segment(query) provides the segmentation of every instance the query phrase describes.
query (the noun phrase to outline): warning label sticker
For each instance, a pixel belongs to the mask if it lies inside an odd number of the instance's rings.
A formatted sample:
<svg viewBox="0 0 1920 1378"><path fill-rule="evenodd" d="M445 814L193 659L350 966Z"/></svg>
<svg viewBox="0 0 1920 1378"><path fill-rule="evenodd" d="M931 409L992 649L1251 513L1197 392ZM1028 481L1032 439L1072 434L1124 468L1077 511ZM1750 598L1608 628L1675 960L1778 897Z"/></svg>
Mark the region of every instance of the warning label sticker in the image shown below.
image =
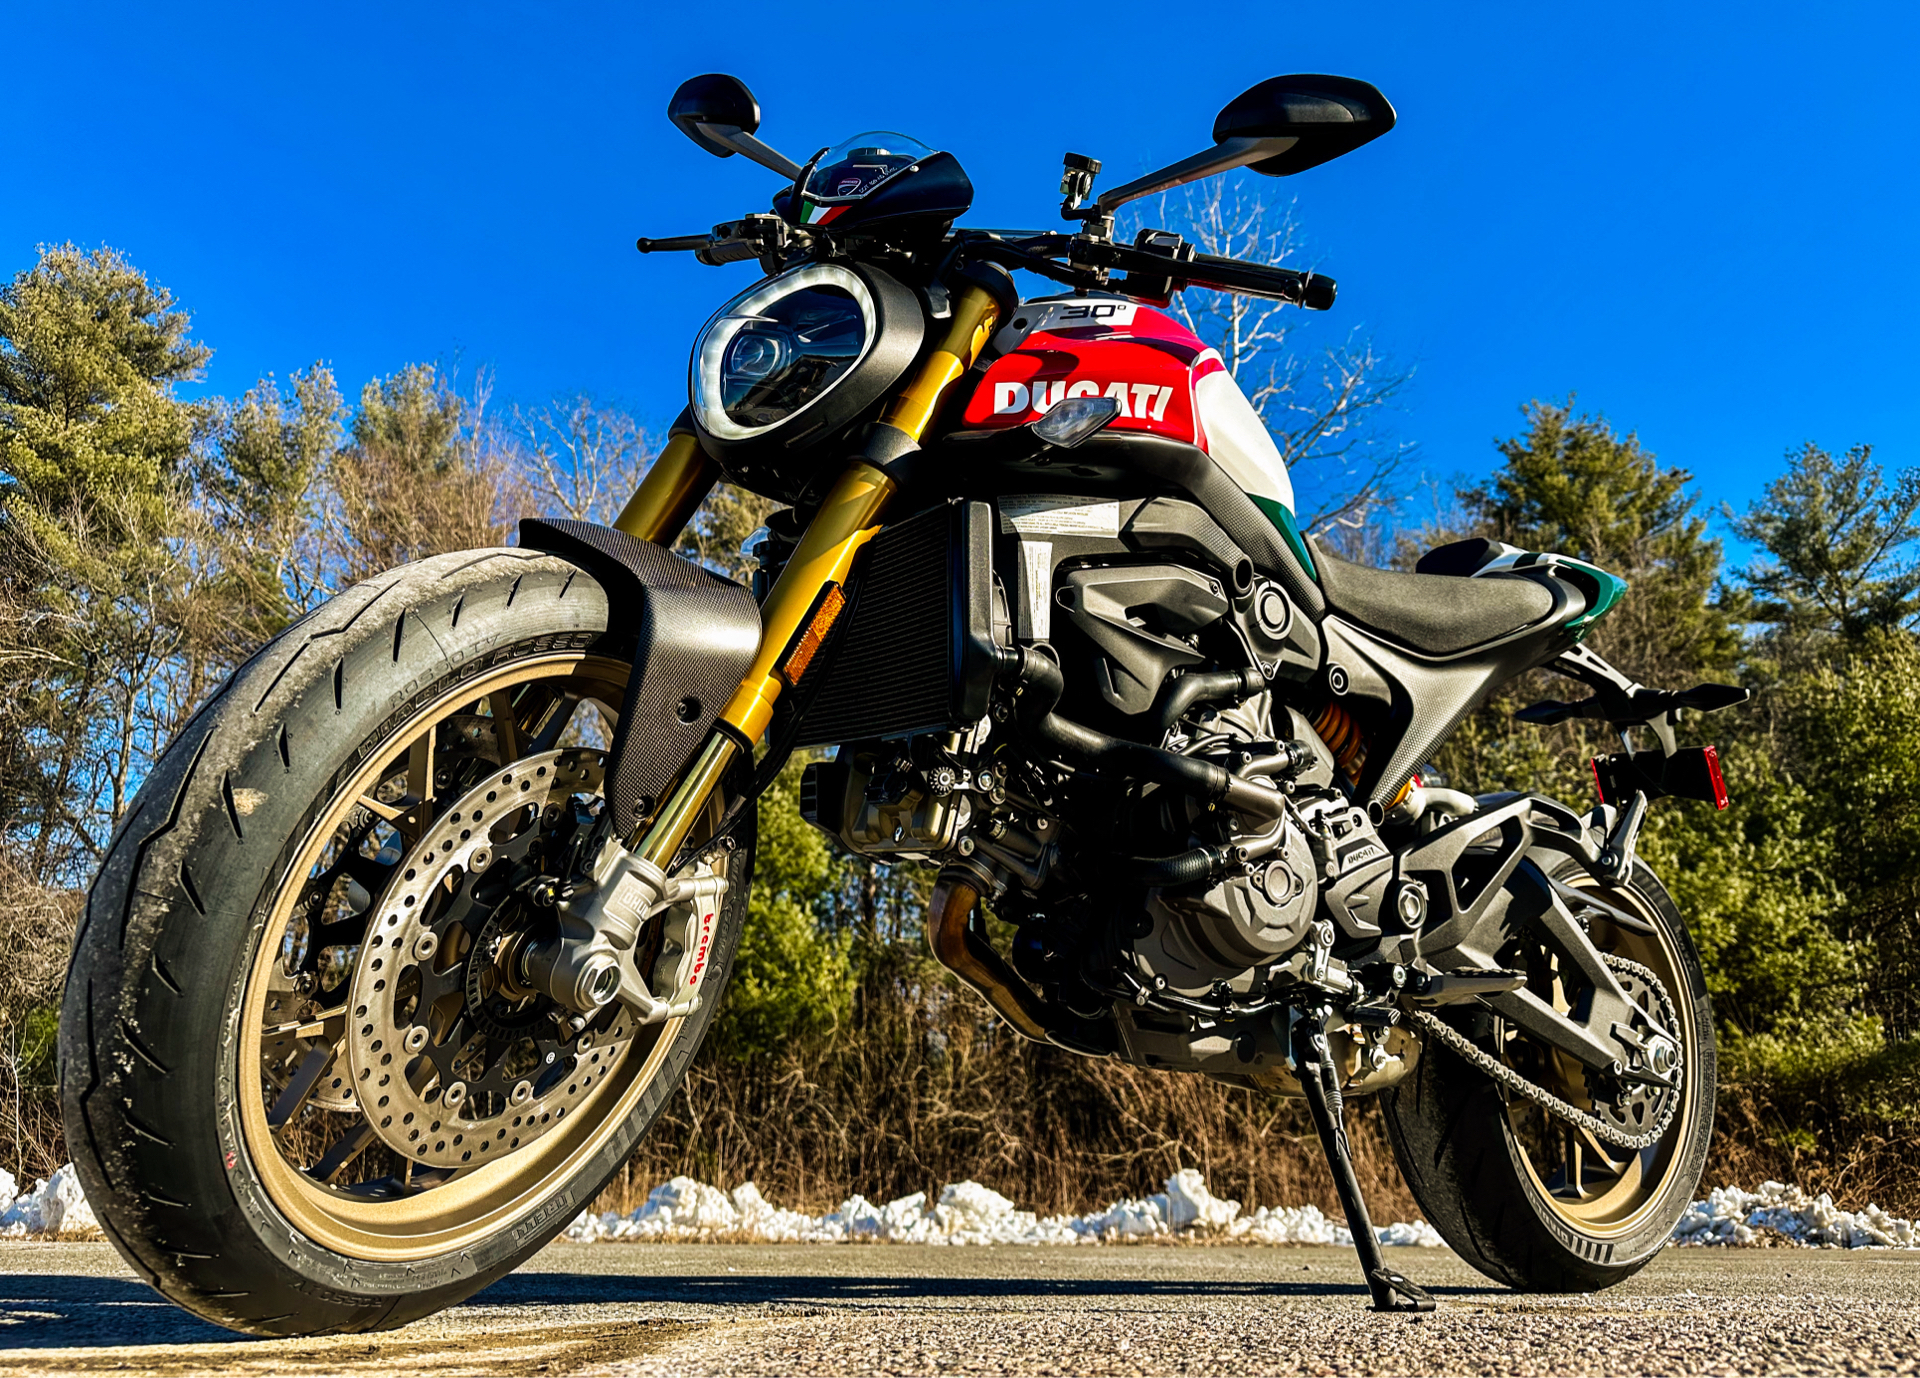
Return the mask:
<svg viewBox="0 0 1920 1378"><path fill-rule="evenodd" d="M1120 523L1119 502L1089 502L1083 497L1059 495L1020 495L1001 498L999 502L1001 532L1028 535L1118 536Z"/></svg>

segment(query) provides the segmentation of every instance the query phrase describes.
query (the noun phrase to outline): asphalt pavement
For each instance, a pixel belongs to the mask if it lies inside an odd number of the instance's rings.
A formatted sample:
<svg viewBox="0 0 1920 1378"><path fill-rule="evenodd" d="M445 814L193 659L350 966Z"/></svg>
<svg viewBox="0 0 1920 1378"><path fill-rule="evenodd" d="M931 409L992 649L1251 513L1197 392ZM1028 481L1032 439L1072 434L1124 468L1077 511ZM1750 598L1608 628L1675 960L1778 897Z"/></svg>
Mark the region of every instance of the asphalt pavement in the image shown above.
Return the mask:
<svg viewBox="0 0 1920 1378"><path fill-rule="evenodd" d="M465 1305L401 1330L371 1336L262 1342L238 1338L180 1312L141 1284L105 1244L0 1243L0 1374L458 1375L857 1374L1910 1374L1920 1367L1920 1251L1669 1250L1629 1283L1598 1295L1526 1297L1488 1283L1444 1250L1392 1250L1390 1260L1437 1295L1441 1308L1427 1317L1368 1313L1351 1252L1329 1248L1148 1245L1068 1248L872 1246L555 1245Z"/></svg>

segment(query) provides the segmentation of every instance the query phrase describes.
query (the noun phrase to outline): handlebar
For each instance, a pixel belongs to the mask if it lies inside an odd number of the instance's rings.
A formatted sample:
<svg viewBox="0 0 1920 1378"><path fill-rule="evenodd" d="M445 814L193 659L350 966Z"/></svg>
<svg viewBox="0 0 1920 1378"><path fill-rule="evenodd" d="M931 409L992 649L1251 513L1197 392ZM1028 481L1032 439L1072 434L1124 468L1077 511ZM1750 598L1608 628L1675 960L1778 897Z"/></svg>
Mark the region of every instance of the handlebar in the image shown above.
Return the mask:
<svg viewBox="0 0 1920 1378"><path fill-rule="evenodd" d="M1189 287L1276 299L1312 310L1326 310L1334 304L1338 284L1323 275L1193 252L1192 248L1170 235L1155 243L1128 244L1050 232L978 230L957 232L967 256L1034 273L1080 288L1093 287L1165 302L1172 294ZM1116 282L1109 281L1115 271L1128 275Z"/></svg>
<svg viewBox="0 0 1920 1378"><path fill-rule="evenodd" d="M636 240L636 249L641 253L691 251L702 264L713 266L759 258L773 271L792 244L806 241L806 231L792 227L775 215L753 214L739 220L715 225L709 234L656 239L642 237Z"/></svg>
<svg viewBox="0 0 1920 1378"><path fill-rule="evenodd" d="M1323 275L1197 252L1170 235L1164 247L1123 244L1046 232L1002 238L1003 231L962 232L958 237L970 255L1010 267L1025 268L1073 285L1106 287L1112 270L1129 274L1117 287L1124 292L1131 283L1137 295L1160 300L1187 287L1275 299L1318 311L1333 306L1338 284ZM805 242L806 231L764 214L717 226L711 234L635 240L640 253L692 251L703 264L714 265L759 258L777 265L790 243Z"/></svg>

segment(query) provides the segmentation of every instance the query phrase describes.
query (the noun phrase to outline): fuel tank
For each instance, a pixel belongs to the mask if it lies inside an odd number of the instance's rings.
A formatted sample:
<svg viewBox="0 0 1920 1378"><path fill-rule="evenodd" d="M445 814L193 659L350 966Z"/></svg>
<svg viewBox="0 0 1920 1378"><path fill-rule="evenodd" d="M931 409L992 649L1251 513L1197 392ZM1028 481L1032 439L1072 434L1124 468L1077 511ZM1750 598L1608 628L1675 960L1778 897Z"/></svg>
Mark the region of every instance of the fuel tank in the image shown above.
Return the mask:
<svg viewBox="0 0 1920 1378"><path fill-rule="evenodd" d="M1117 399L1121 412L1109 429L1145 431L1199 446L1253 499L1294 511L1294 495L1283 459L1260 418L1225 367L1221 356L1171 315L1113 296L1070 296L1022 302L994 338L995 357L968 401L961 424L971 431L1024 426L1067 397L1105 396Z"/></svg>

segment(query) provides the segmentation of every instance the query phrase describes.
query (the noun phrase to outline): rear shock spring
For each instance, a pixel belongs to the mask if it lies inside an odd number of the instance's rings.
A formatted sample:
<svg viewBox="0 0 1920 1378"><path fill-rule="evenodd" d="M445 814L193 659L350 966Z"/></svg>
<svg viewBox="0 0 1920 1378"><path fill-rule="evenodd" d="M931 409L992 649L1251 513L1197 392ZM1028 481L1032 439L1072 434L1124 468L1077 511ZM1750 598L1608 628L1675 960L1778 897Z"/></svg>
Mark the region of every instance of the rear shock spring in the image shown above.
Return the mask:
<svg viewBox="0 0 1920 1378"><path fill-rule="evenodd" d="M1310 724L1332 753L1338 768L1356 785L1367 758L1367 749L1365 739L1351 713L1336 701L1330 699L1318 712Z"/></svg>
<svg viewBox="0 0 1920 1378"><path fill-rule="evenodd" d="M1318 711L1310 724L1326 745L1351 786L1357 787L1367 760L1367 741L1352 714L1336 700L1329 700ZM1385 808L1391 809L1403 801L1419 781L1417 774L1406 781Z"/></svg>

